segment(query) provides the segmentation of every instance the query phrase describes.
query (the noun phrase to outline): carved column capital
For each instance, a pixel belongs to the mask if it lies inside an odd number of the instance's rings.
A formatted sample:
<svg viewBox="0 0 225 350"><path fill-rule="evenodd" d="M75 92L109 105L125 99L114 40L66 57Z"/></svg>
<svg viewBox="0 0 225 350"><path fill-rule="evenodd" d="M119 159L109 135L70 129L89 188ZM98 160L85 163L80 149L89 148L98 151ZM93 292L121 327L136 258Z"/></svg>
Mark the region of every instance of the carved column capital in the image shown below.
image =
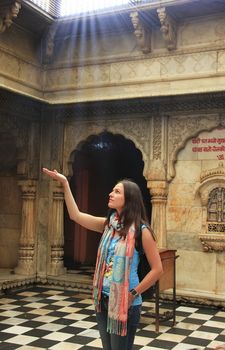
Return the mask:
<svg viewBox="0 0 225 350"><path fill-rule="evenodd" d="M161 7L163 8L158 8L157 11L161 26L160 30L167 45L168 50L172 50L176 48L177 34L177 27L175 22L172 18L167 12L165 7Z"/></svg>
<svg viewBox="0 0 225 350"><path fill-rule="evenodd" d="M18 181L18 185L21 187L22 194L22 198L27 198L34 199L36 195L36 190L37 181L35 180L22 180Z"/></svg>
<svg viewBox="0 0 225 350"><path fill-rule="evenodd" d="M138 11L135 11L130 13L130 17L134 28L134 33L137 39L138 44L144 54L149 53L151 50L151 30L144 25L140 18L140 15Z"/></svg>
<svg viewBox="0 0 225 350"><path fill-rule="evenodd" d="M153 229L156 234L159 247L164 248L168 247L167 246L167 242L166 221L166 207L168 192L168 185L166 181L155 181L151 180L147 181L147 187L149 188L151 196L152 208L152 220L151 225Z"/></svg>
<svg viewBox="0 0 225 350"><path fill-rule="evenodd" d="M152 196L152 202L156 201L165 201L167 200L168 192L168 185L166 181L153 181L149 180L151 181L147 181L147 187L149 188L151 196Z"/></svg>
<svg viewBox="0 0 225 350"><path fill-rule="evenodd" d="M13 1L13 3L5 8L0 14L0 33L2 33L13 24L13 19L17 17L21 8L21 4L22 0L15 0L17 1Z"/></svg>
<svg viewBox="0 0 225 350"><path fill-rule="evenodd" d="M166 169L165 165L163 161L159 159L152 159L150 163L148 169L147 175L147 179L151 182L153 182L166 181Z"/></svg>
<svg viewBox="0 0 225 350"><path fill-rule="evenodd" d="M53 186L53 199L57 201L63 201L64 199L64 193L63 186L58 182L54 181Z"/></svg>

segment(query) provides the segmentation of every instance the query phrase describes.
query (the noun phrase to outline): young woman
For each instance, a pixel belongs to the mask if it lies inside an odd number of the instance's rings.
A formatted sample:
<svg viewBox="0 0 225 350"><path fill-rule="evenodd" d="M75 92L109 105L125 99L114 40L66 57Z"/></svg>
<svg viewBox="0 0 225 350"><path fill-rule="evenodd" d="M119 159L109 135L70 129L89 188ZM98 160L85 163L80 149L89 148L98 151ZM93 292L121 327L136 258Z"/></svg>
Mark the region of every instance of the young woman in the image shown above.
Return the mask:
<svg viewBox="0 0 225 350"><path fill-rule="evenodd" d="M137 184L129 180L123 180L117 183L110 194L108 204L109 212L107 217L97 217L80 211L72 195L69 184L65 176L54 170L53 171L43 168L43 172L61 183L64 188L65 201L70 218L87 229L101 233L102 235L98 250L93 285L93 296L98 326L104 350L131 350L132 348L136 331L140 317L142 300L141 294L153 285L159 278L162 273L162 266L160 257L154 237L147 220L141 192ZM137 272L139 260L138 243L140 234L143 249L149 263L151 270L142 281L139 281Z"/></svg>

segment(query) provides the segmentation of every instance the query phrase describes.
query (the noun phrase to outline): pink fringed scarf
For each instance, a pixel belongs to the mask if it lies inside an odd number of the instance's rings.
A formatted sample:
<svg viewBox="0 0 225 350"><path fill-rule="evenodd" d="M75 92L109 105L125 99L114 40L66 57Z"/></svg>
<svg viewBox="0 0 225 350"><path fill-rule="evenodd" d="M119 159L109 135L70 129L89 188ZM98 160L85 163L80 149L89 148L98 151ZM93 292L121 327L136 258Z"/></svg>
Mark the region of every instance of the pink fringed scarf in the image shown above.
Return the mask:
<svg viewBox="0 0 225 350"><path fill-rule="evenodd" d="M107 332L125 336L127 332L128 302L128 298L129 278L131 262L133 257L135 241L135 232L134 225L132 225L129 230L125 239L121 238L116 245L112 273L112 280L110 290L108 310ZM100 311L100 303L103 280L106 264L106 259L109 245L113 236L115 231L119 231L121 229L121 225L119 222L117 214L113 213L110 218L109 225L106 226L101 239L98 250L93 285L93 295L94 303L97 312Z"/></svg>

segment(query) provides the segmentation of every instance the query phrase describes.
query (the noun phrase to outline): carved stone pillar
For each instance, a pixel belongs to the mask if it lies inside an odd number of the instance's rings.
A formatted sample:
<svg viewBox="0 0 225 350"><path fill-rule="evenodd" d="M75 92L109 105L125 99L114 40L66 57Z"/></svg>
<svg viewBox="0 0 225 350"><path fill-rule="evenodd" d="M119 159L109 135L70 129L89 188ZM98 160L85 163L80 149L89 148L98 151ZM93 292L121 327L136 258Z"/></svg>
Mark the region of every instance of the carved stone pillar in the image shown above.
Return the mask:
<svg viewBox="0 0 225 350"><path fill-rule="evenodd" d="M22 190L22 219L21 234L19 244L19 254L18 265L15 269L15 272L19 274L27 275L31 276L35 274L35 236L34 213L35 209L36 187L36 181L32 180L22 180L24 181L19 181L19 185Z"/></svg>
<svg viewBox="0 0 225 350"><path fill-rule="evenodd" d="M168 183L166 180L166 176L165 165L163 161L159 159L154 159L156 160L152 160L149 166L147 177L148 181L147 180L147 185L150 191L151 197L152 208L152 212L151 225L157 237L157 242L160 248L167 248L166 218L166 209L168 190Z"/></svg>
<svg viewBox="0 0 225 350"><path fill-rule="evenodd" d="M148 187L150 191L151 196L152 208L152 218L151 223L153 230L155 233L157 237L157 242L159 247L162 248L166 248L167 246L166 222L166 207L168 191L166 181L148 181Z"/></svg>
<svg viewBox="0 0 225 350"><path fill-rule="evenodd" d="M62 187L58 183L54 183L53 196L52 213L51 217L50 234L51 258L49 274L55 276L65 273L66 269L64 267L63 259L64 251L63 246L64 248L64 240L63 219L63 215L64 193Z"/></svg>

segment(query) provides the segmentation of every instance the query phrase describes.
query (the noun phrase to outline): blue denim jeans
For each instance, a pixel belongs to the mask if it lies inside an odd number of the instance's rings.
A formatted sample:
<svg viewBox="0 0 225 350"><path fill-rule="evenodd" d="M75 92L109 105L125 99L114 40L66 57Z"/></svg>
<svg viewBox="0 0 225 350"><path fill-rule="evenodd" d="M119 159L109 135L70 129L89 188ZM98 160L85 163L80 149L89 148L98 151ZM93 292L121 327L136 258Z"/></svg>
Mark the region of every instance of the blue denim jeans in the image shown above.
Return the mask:
<svg viewBox="0 0 225 350"><path fill-rule="evenodd" d="M114 334L107 333L107 325L108 303L108 298L103 297L101 301L101 312L97 312L96 315L97 322L100 335L103 347L104 350L131 350L133 345L134 340L136 331L139 323L141 311L141 305L131 306L128 311L127 334L126 336L122 336Z"/></svg>

